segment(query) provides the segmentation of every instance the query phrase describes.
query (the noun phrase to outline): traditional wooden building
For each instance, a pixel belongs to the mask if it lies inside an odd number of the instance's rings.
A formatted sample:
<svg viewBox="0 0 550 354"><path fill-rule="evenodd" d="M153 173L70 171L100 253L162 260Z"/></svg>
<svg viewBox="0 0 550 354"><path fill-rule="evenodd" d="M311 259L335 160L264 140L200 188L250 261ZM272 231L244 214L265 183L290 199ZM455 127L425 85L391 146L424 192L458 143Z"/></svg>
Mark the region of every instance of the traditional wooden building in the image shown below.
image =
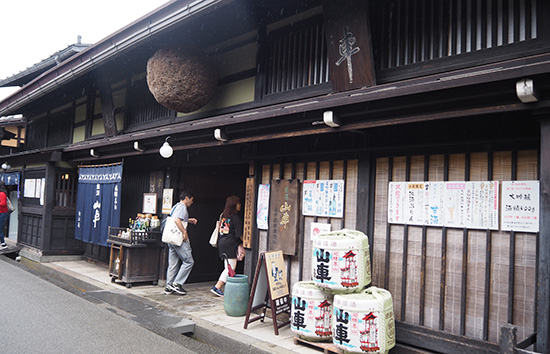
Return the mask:
<svg viewBox="0 0 550 354"><path fill-rule="evenodd" d="M548 92L550 73L550 4L539 0L452 0L324 1L174 0L94 45L51 68L0 103L0 117L23 115L14 126L18 145L0 157L22 174L18 242L40 260L52 255L83 254L106 261L108 248L74 239L78 166L122 163L121 226L141 208L144 193L160 193L166 188L194 190L196 201L191 212L200 222L191 232L196 263L190 281L215 279L221 267L210 264L217 254L206 242L227 196L234 194L246 201L245 221L250 243L245 269L250 275L259 253L283 242L289 282L311 279L311 222L329 223L334 230L345 228L361 230L370 237L373 285L390 290L394 300L397 342L424 349L448 353L495 353L516 348L550 352L550 202L549 191L550 129ZM398 182L454 182L481 182L538 181L540 185L540 232L504 230L496 220L496 227L389 221L391 186ZM162 49L182 48L203 54L217 75L215 92L206 105L185 113L159 104L148 88L147 61ZM279 235L258 226L255 216L258 186L270 183L274 191L280 181L291 181L282 191L298 191L285 208L288 225L294 231ZM343 181L342 214L293 214L292 206L300 208L303 181ZM44 193L24 193L25 180L43 180ZM174 151L170 158L161 157L158 150L166 141Z"/></svg>

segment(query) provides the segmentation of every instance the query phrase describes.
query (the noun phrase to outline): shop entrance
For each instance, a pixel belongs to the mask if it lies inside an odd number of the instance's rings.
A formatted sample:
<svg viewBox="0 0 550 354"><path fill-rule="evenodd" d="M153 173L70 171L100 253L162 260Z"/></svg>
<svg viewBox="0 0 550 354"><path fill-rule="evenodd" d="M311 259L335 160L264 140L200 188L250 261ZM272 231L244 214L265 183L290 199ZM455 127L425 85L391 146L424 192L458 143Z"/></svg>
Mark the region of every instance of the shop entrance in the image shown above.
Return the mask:
<svg viewBox="0 0 550 354"><path fill-rule="evenodd" d="M195 264L187 282L193 282L216 281L223 268L223 264L218 255L218 250L210 246L209 239L218 218L224 207L226 198L231 195L237 195L243 204L243 209L240 214L243 218L246 181L248 174L248 164L238 165L234 165L190 167L181 168L179 185L183 189L188 189L193 191L195 203L189 209L189 217L195 217L198 221L197 225L189 225L189 231ZM242 273L243 262L239 262L237 269Z"/></svg>

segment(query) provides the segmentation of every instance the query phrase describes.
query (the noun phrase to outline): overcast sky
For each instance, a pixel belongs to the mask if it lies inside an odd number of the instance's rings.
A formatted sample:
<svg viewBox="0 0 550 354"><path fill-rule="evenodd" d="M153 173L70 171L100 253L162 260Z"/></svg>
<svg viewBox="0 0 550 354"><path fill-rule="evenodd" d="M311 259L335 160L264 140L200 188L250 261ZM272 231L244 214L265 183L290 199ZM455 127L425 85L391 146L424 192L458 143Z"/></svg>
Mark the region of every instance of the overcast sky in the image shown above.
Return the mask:
<svg viewBox="0 0 550 354"><path fill-rule="evenodd" d="M76 42L78 35L82 36L82 43L95 43L169 1L169 0L32 0L0 0L0 13L2 17L0 24L0 80L18 73ZM0 88L0 100L17 90L11 88Z"/></svg>

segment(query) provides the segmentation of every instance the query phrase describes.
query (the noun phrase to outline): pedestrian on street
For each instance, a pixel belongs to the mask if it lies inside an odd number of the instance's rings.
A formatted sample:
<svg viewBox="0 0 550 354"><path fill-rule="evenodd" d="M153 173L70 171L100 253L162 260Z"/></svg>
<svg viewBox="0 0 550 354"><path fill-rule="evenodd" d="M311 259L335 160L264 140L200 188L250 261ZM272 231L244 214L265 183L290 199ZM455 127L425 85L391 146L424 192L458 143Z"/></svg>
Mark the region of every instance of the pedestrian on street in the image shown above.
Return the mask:
<svg viewBox="0 0 550 354"><path fill-rule="evenodd" d="M169 251L167 272L165 294L170 294L174 293L184 295L187 293L183 286L187 279L193 267L194 263L191 246L187 229L188 223L193 224L197 224L197 218L189 218L188 209L194 202L194 195L189 191L183 191L180 195L180 201L172 209L171 216L175 218L175 223L183 235L183 243L179 246L167 244Z"/></svg>
<svg viewBox="0 0 550 354"><path fill-rule="evenodd" d="M241 261L245 255L242 238L243 234L243 222L238 213L241 209L241 203L239 197L235 196L231 196L226 199L225 207L221 216L220 221L218 240L218 249L219 255L224 261L224 269L215 285L211 288L211 292L216 295L222 297L224 296L222 288L227 281L229 271L228 264L234 269L236 269L237 261Z"/></svg>
<svg viewBox="0 0 550 354"><path fill-rule="evenodd" d="M3 181L0 181L0 249L6 249L7 245L5 242L4 227L8 219L10 213L9 212L7 200L8 200L7 192L5 184Z"/></svg>

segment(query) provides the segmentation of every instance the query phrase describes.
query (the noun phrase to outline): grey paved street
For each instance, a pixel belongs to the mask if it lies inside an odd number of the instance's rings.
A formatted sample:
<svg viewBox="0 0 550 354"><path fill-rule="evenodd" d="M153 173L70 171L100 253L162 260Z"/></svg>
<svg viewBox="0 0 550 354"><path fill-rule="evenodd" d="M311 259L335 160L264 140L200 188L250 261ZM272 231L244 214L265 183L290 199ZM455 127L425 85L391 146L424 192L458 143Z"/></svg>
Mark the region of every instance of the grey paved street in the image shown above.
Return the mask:
<svg viewBox="0 0 550 354"><path fill-rule="evenodd" d="M81 296L76 295L22 269L16 265L0 260L0 353L16 354L21 353L151 353L180 353L211 352L208 347L182 335L169 334L161 336L137 324L105 303L99 302L91 302Z"/></svg>

